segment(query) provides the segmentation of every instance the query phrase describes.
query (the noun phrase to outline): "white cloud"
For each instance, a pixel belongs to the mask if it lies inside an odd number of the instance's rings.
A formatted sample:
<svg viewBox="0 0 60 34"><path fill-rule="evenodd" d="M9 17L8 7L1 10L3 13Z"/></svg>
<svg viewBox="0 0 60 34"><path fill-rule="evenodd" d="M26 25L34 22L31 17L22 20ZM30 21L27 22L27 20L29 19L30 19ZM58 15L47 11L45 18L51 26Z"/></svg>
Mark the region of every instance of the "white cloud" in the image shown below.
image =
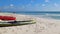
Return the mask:
<svg viewBox="0 0 60 34"><path fill-rule="evenodd" d="M35 2L33 1L35 0L31 0L31 3Z"/></svg>
<svg viewBox="0 0 60 34"><path fill-rule="evenodd" d="M49 0L45 0L45 2L49 2Z"/></svg>
<svg viewBox="0 0 60 34"><path fill-rule="evenodd" d="M10 4L11 7L15 5L11 4Z"/></svg>
<svg viewBox="0 0 60 34"><path fill-rule="evenodd" d="M45 5L46 4L42 4L43 8Z"/></svg>
<svg viewBox="0 0 60 34"><path fill-rule="evenodd" d="M28 4L28 6L31 6L31 4Z"/></svg>
<svg viewBox="0 0 60 34"><path fill-rule="evenodd" d="M33 3L33 1L30 2Z"/></svg>
<svg viewBox="0 0 60 34"><path fill-rule="evenodd" d="M55 5L53 6L58 7L58 4L56 3L53 4Z"/></svg>

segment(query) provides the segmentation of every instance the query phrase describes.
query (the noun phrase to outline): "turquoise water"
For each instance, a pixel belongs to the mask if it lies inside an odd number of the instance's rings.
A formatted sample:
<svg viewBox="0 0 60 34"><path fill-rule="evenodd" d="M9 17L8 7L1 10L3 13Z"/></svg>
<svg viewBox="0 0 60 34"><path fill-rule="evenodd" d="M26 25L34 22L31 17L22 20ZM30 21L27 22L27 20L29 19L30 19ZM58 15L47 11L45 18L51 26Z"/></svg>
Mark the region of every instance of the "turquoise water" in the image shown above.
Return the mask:
<svg viewBox="0 0 60 34"><path fill-rule="evenodd" d="M43 17L48 18L56 19L60 20L60 12L27 12L23 13L18 13L21 14L32 15L39 17Z"/></svg>
<svg viewBox="0 0 60 34"><path fill-rule="evenodd" d="M38 17L43 17L55 19L59 19L60 21L60 12L55 11L55 12L50 11L52 12L46 12L40 11L42 12L38 11L17 11L12 13L21 14L28 15L32 15ZM12 11L11 10L11 12L12 12Z"/></svg>

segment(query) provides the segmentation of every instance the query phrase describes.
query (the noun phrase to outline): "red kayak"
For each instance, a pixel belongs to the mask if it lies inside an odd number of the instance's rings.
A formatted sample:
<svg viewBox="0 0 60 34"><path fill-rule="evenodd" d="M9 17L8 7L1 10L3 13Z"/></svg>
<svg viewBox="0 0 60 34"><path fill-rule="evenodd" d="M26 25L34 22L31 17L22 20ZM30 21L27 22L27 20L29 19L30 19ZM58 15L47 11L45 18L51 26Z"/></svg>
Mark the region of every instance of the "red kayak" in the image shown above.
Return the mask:
<svg viewBox="0 0 60 34"><path fill-rule="evenodd" d="M16 17L10 16L0 16L0 20L16 20Z"/></svg>

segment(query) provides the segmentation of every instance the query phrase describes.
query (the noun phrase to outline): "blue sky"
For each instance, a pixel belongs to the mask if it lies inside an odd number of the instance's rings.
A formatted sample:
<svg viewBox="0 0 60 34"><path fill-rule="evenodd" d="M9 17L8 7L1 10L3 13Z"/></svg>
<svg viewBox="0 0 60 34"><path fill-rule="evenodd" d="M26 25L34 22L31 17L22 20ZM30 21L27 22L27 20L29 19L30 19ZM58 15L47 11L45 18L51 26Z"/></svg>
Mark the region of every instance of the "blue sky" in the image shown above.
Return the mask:
<svg viewBox="0 0 60 34"><path fill-rule="evenodd" d="M0 0L0 10L3 11L60 11L60 0Z"/></svg>

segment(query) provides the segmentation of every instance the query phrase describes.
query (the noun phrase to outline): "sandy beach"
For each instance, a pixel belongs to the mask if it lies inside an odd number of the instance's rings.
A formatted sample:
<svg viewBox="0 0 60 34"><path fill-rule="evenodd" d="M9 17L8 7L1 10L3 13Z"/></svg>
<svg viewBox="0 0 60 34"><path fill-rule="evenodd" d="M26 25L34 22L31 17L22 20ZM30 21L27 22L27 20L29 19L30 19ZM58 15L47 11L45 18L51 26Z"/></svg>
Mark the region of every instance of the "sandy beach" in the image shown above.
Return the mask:
<svg viewBox="0 0 60 34"><path fill-rule="evenodd" d="M0 27L0 34L60 34L60 20L58 20L47 18L37 17L26 15L22 15L20 14L16 15L18 14L8 13L9 16L13 16L17 17L17 20L24 20L33 19L37 22L35 24L25 25L21 26L17 26L7 27ZM7 13L0 13L0 15L7 15Z"/></svg>

